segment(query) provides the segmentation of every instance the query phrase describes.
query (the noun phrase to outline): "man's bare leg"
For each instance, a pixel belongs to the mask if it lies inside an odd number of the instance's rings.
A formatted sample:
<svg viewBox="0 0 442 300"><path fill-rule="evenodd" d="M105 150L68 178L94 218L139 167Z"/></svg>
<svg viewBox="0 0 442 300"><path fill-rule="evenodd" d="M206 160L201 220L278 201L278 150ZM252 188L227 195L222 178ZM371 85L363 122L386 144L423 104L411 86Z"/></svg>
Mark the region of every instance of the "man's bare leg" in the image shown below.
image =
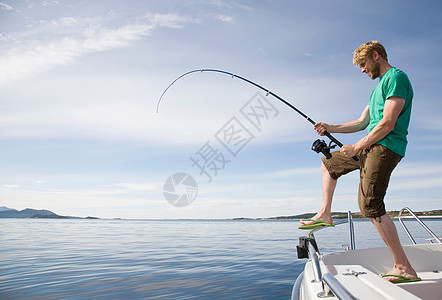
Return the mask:
<svg viewBox="0 0 442 300"><path fill-rule="evenodd" d="M333 221L331 215L331 208L333 196L337 184L337 180L332 178L329 173L326 167L322 164L321 168L322 172L322 200L321 207L318 212L313 218L313 219L327 223L332 223ZM316 223L311 221L305 221L301 220L302 225L308 225Z"/></svg>
<svg viewBox="0 0 442 300"><path fill-rule="evenodd" d="M389 216L385 214L379 218L370 218L370 220L375 226L378 232L382 238L389 249L393 257L394 261L394 266L392 270L385 274L395 274L403 276L409 278L415 278L418 276L408 260L399 239L396 228L393 222ZM401 279L400 278L389 276L391 277L383 277L387 280L393 282Z"/></svg>

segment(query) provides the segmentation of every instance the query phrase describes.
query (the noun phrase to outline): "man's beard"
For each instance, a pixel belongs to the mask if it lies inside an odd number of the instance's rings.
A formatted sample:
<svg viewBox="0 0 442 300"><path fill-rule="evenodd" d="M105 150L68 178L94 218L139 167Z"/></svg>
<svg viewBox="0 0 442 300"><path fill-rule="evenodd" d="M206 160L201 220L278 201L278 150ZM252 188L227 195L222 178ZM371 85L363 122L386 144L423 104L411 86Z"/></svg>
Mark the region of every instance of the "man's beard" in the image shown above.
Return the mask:
<svg viewBox="0 0 442 300"><path fill-rule="evenodd" d="M369 74L370 78L374 80L375 79L379 77L380 75L380 63L376 62L372 70L370 70Z"/></svg>

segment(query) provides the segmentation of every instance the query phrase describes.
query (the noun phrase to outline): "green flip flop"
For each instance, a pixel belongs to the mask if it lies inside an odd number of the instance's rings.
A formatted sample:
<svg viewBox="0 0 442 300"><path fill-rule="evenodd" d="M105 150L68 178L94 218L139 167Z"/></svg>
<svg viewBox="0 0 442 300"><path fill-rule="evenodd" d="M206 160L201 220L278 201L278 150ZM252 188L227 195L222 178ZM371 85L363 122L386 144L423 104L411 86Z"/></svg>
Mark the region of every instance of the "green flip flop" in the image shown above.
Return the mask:
<svg viewBox="0 0 442 300"><path fill-rule="evenodd" d="M302 229L306 230L313 229L320 227L332 227L336 226L330 223L328 223L322 222L314 219L310 219L307 221L311 221L315 222L314 224L304 225L299 226L298 229Z"/></svg>
<svg viewBox="0 0 442 300"><path fill-rule="evenodd" d="M387 277L393 277L400 278L400 280L394 281L389 281L394 284L403 283L407 283L421 281L421 278L417 277L418 278L408 278L404 276L396 274L381 274L381 276L382 278Z"/></svg>

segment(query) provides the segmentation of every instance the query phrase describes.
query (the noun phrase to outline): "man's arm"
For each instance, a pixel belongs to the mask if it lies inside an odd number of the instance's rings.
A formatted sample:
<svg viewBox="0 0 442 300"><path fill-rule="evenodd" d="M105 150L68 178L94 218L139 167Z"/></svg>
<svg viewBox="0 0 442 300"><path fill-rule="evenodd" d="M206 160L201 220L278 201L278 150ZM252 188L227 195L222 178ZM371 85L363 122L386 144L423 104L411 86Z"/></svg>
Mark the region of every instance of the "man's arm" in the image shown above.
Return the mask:
<svg viewBox="0 0 442 300"><path fill-rule="evenodd" d="M398 117L401 112L403 107L405 103L405 99L398 97L393 97L387 98L384 108L383 117L381 121L377 124L369 134L360 140L356 143L352 145L344 145L340 150L345 156L350 157L354 156L364 149L380 141L391 132L394 128Z"/></svg>
<svg viewBox="0 0 442 300"><path fill-rule="evenodd" d="M325 131L332 133L351 133L363 130L368 126L369 122L369 105L364 110L359 118L353 121L342 124L331 125L323 122L319 122L314 125L314 129L321 135L323 136Z"/></svg>

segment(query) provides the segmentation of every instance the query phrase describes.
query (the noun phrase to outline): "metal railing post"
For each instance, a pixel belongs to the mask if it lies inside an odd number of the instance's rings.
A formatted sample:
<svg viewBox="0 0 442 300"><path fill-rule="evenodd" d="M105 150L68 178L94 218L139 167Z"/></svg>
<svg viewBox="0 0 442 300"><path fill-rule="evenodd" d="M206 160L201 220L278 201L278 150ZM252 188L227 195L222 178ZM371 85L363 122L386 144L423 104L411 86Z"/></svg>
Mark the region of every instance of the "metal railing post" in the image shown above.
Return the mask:
<svg viewBox="0 0 442 300"><path fill-rule="evenodd" d="M332 292L338 299L343 300L353 300L358 299L352 295L345 287L330 274L326 273L323 277L323 281L325 282Z"/></svg>
<svg viewBox="0 0 442 300"><path fill-rule="evenodd" d="M354 229L354 225L353 223L351 211L348 211L348 215L349 231L350 249L351 250L355 250L355 240Z"/></svg>
<svg viewBox="0 0 442 300"><path fill-rule="evenodd" d="M415 240L413 238L405 225L402 220L402 213L406 210L419 222L421 226L423 226L426 230L438 243L442 243L441 239L436 236L422 221L418 218L410 208L406 207L402 209L399 214L399 221L404 229L409 238L413 244L416 244Z"/></svg>
<svg viewBox="0 0 442 300"><path fill-rule="evenodd" d="M311 259L314 276L314 281L316 282L320 282L322 279L322 274L319 263L319 258L317 253L315 249L311 243L309 241L308 246L310 259Z"/></svg>

